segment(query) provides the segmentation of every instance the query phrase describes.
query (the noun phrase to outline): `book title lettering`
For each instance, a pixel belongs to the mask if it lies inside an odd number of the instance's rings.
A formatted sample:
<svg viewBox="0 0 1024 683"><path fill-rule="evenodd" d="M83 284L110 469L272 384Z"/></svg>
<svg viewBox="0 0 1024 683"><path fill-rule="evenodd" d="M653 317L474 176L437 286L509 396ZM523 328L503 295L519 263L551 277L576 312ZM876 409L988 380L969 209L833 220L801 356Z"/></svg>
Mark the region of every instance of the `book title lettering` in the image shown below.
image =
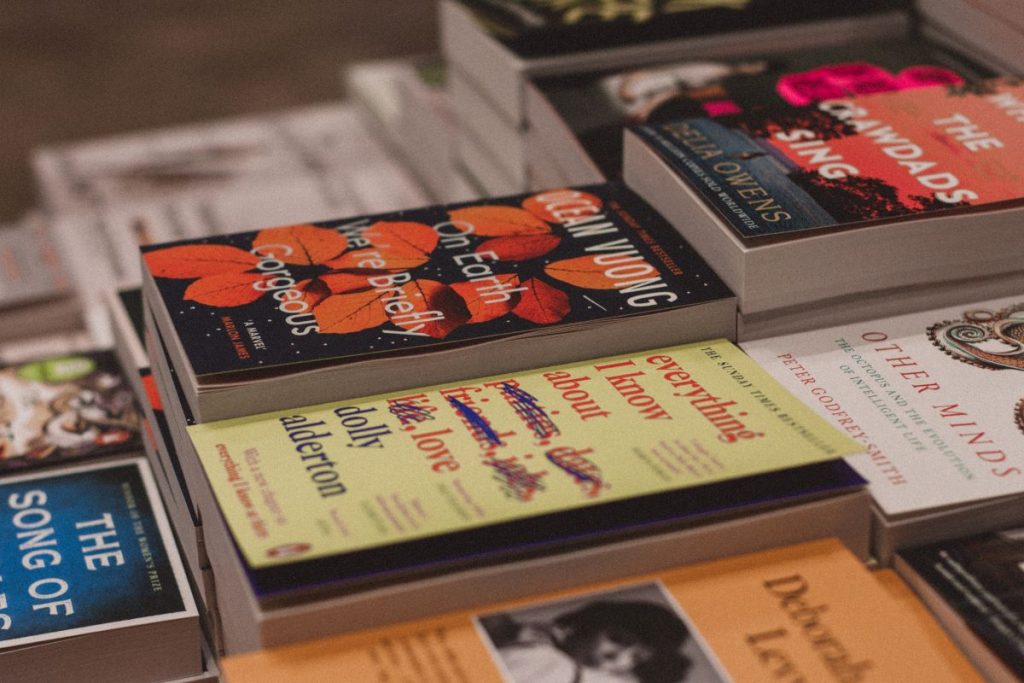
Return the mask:
<svg viewBox="0 0 1024 683"><path fill-rule="evenodd" d="M799 573L764 581L763 587L786 615L823 663L834 679L843 683L857 683L864 680L875 665L870 659L857 659L850 653L849 649L822 617L830 611L826 603L815 604L816 600L809 595L811 588L810 582ZM796 682L810 680L800 669L791 648L786 648L790 632L785 626L748 634L744 637L746 643L761 664L769 670L775 680Z"/></svg>
<svg viewBox="0 0 1024 683"><path fill-rule="evenodd" d="M7 506L12 513L11 522L16 531L17 547L21 554L20 564L26 571L37 571L60 566L65 558L58 544L57 533L53 525L53 515L47 507L48 497L44 490L34 489L21 494L15 493L8 497ZM76 534L85 567L89 571L124 565L125 559L118 537L118 529L111 513L106 512L96 518L75 522ZM43 611L52 616L72 616L75 612L73 598L68 596L71 586L67 580L53 575L32 581L27 588L28 595L35 601L32 605L33 611ZM4 612L8 607L7 593L0 592L0 631L10 630L14 625L13 617Z"/></svg>

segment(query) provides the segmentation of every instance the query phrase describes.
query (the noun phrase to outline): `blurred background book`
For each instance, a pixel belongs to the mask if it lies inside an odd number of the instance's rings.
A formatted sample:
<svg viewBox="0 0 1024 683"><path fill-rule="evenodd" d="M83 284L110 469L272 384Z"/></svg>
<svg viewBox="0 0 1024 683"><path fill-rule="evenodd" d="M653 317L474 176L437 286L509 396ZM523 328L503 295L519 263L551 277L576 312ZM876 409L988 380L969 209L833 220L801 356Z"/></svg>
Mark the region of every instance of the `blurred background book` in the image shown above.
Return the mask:
<svg viewBox="0 0 1024 683"><path fill-rule="evenodd" d="M391 55L430 51L436 43L436 8L432 0L302 0L288 4L288 12L271 0L213 3L196 0L144 0L126 5L111 2L83 3L72 0L7 0L0 18L0 82L4 83L0 109L0 155L10 161L0 191L0 221L13 221L37 203L28 160L32 148L115 134L268 111L338 99L338 66Z"/></svg>

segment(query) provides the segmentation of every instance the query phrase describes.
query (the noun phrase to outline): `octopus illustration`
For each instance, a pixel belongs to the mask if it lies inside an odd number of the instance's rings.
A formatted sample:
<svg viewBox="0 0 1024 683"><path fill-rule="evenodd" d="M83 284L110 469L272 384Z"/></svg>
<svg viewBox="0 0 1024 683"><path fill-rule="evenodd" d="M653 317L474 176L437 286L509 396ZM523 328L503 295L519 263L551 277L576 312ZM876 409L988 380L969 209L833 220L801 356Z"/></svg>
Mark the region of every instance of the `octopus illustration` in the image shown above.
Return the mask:
<svg viewBox="0 0 1024 683"><path fill-rule="evenodd" d="M1015 421L1018 428L1024 433L1024 398L1021 398L1017 403L1014 410Z"/></svg>
<svg viewBox="0 0 1024 683"><path fill-rule="evenodd" d="M0 461L20 460L25 465L28 461L64 457L75 457L128 443L137 437L140 426L140 418L134 406L133 395L120 376L112 373L99 372L80 383L71 382L49 386L28 385L13 376L0 377Z"/></svg>
<svg viewBox="0 0 1024 683"><path fill-rule="evenodd" d="M934 344L945 353L965 363L978 367L995 370L1024 370L1024 302L995 312L984 310L966 311L962 320L946 321L930 326L926 332Z"/></svg>

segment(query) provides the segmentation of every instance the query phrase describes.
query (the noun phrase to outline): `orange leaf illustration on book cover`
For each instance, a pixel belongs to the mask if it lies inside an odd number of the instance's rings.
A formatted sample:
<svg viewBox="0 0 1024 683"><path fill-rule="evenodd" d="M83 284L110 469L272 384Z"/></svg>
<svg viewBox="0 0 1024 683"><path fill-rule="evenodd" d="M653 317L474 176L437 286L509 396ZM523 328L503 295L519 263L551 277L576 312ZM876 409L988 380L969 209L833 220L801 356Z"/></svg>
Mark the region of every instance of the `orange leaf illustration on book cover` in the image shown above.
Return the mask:
<svg viewBox="0 0 1024 683"><path fill-rule="evenodd" d="M393 324L412 333L437 339L443 339L470 319L470 313L463 299L448 284L426 279L418 279L401 286L400 290L403 298L389 297L394 299L390 319Z"/></svg>
<svg viewBox="0 0 1024 683"><path fill-rule="evenodd" d="M564 189L455 205L439 205L375 215L277 227L142 248L155 285L197 376L248 368L261 373L280 363L290 365L354 355L402 352L439 343L465 342L533 332L541 326L588 321L674 302L679 297L678 268L661 269L689 257L675 232L626 188L613 184L574 189ZM713 295L725 295L722 286Z"/></svg>
<svg viewBox="0 0 1024 683"><path fill-rule="evenodd" d="M253 285L263 279L259 273L221 273L200 278L188 286L184 295L185 300L192 301L208 306L229 307L241 306L252 302L262 297L263 293Z"/></svg>
<svg viewBox="0 0 1024 683"><path fill-rule="evenodd" d="M331 293L336 294L372 289L372 287L367 278L373 275L359 272L330 272L317 277L317 281L325 285Z"/></svg>
<svg viewBox="0 0 1024 683"><path fill-rule="evenodd" d="M606 274L607 267L595 261L600 256L581 256L552 263L545 267L545 273L550 276L563 282L587 289L613 289L617 287L616 281Z"/></svg>
<svg viewBox="0 0 1024 683"><path fill-rule="evenodd" d="M323 264L334 270L359 270L394 271L407 270L421 266L429 261L431 252L436 248L440 237L431 227L421 223L411 222L388 222L382 221L373 224L362 233L362 238L368 241L372 246L342 254L340 258L328 261Z"/></svg>
<svg viewBox="0 0 1024 683"><path fill-rule="evenodd" d="M337 231L306 224L278 227L261 230L253 242L253 247L258 248L272 247L276 258L285 263L293 265L314 265L321 264L340 255L348 247L348 239Z"/></svg>
<svg viewBox="0 0 1024 683"><path fill-rule="evenodd" d="M150 271L154 277L181 279L198 278L228 272L241 272L255 267L259 261L255 255L234 246L210 244L180 245L146 253L144 259Z"/></svg>
<svg viewBox="0 0 1024 683"><path fill-rule="evenodd" d="M300 281L296 285L296 290L300 292L302 296L301 300L306 304L307 310L311 310L332 294L341 292L335 292L329 287L327 283L320 279L308 279Z"/></svg>
<svg viewBox="0 0 1024 683"><path fill-rule="evenodd" d="M571 306L568 295L562 291L537 278L531 278L522 284L527 290L521 294L519 302L512 311L515 315L526 320L541 325L553 324L562 321L571 310Z"/></svg>
<svg viewBox="0 0 1024 683"><path fill-rule="evenodd" d="M388 317L381 299L381 293L370 291L333 295L323 300L314 310L320 333L345 334L369 329L379 326L387 321Z"/></svg>
<svg viewBox="0 0 1024 683"><path fill-rule="evenodd" d="M487 240L477 247L476 253L483 254L488 252L493 253L498 260L513 262L525 261L541 257L553 250L561 243L561 237L551 234L538 234L495 238Z"/></svg>
<svg viewBox="0 0 1024 683"><path fill-rule="evenodd" d="M514 207L502 206L476 206L450 211L449 216L456 226L466 230L459 224L470 224L474 235L489 237L503 237L519 235L534 235L551 233L551 228L547 223L525 210Z"/></svg>
<svg viewBox="0 0 1024 683"><path fill-rule="evenodd" d="M487 287L484 283L476 282L461 282L452 284L451 288L463 299L471 317L466 322L470 324L486 322L500 317L510 312L519 300L519 291L510 291L519 289L519 277L515 274L504 274L496 276L498 283L507 289L497 290Z"/></svg>

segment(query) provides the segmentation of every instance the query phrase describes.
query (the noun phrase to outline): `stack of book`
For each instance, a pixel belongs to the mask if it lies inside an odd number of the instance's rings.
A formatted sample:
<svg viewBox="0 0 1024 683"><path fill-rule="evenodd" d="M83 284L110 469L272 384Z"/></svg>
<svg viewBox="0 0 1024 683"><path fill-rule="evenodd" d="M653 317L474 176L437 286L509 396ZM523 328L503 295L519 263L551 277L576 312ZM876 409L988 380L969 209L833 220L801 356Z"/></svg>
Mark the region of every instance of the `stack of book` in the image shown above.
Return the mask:
<svg viewBox="0 0 1024 683"><path fill-rule="evenodd" d="M0 494L5 541L0 557L3 572L0 590L0 654L5 676L24 681L50 681L66 678L69 670L82 680L140 682L217 680L217 668L205 641L196 604L149 464L136 455L140 446L142 418L135 405L134 394L111 351L68 355L0 368L3 440L0 446Z"/></svg>
<svg viewBox="0 0 1024 683"><path fill-rule="evenodd" d="M427 683L469 679L486 683L583 680L730 681L803 680L969 682L982 680L896 576L886 571L872 573L836 541L819 541L595 585L524 601L488 605L484 611L458 613L384 629L227 658L222 664L231 681L335 680L415 680Z"/></svg>
<svg viewBox="0 0 1024 683"><path fill-rule="evenodd" d="M922 32L943 43L967 47L972 53L996 66L1009 72L1018 74L1024 71L1024 45L1021 40L1024 35L1024 15L1018 2L1014 0L973 0L953 2L942 0L919 0L917 4L923 20Z"/></svg>
<svg viewBox="0 0 1024 683"><path fill-rule="evenodd" d="M768 106L805 106L825 99L962 82L992 75L992 71L952 48L944 48L921 38L909 35L881 41L868 40L766 54L757 52L721 58L676 59L608 70L534 79L526 85L526 108L529 125L526 137L528 164L545 184L591 182L605 178L621 178L623 170L622 132L629 125L656 124L692 117L722 117Z"/></svg>
<svg viewBox="0 0 1024 683"><path fill-rule="evenodd" d="M469 607L483 600L567 587L584 575L596 580L677 563L837 534L866 557L868 510L862 480L839 458L860 448L799 404L722 337L734 337L735 298L672 227L626 187L610 184L143 247L146 342L170 434L158 455L168 472L179 466L196 514L179 516L184 536L203 538L224 650L236 652L429 614L437 603Z"/></svg>
<svg viewBox="0 0 1024 683"><path fill-rule="evenodd" d="M395 150L435 200L441 203L453 203L482 197L487 194L464 170L456 155L458 135L456 117L446 85L448 69L438 56L421 55L412 57L358 63L344 68L342 77L346 92L380 140Z"/></svg>
<svg viewBox="0 0 1024 683"><path fill-rule="evenodd" d="M906 32L909 21L905 3L884 0L853 3L788 2L640 2L618 3L470 0L442 0L440 16L443 54L448 62L450 88L459 126L458 154L468 171L493 195L546 187L553 178L551 168L570 167L571 159L544 159L539 167L527 152L527 142L534 124L527 93L530 80L566 75L579 75L682 59L725 59L738 54L762 53L900 36ZM593 178L574 180L569 183L592 182Z"/></svg>
<svg viewBox="0 0 1024 683"><path fill-rule="evenodd" d="M931 305L951 297L954 303L1022 289L1024 243L1019 238L1018 223L1024 203L1024 180L1015 156L1024 143L1020 104L1024 86L1012 77L831 99L807 107L767 108L721 118L687 118L629 129L624 145L626 181L660 211L695 245L739 296L741 339L823 326L864 316L872 308L884 313Z"/></svg>
<svg viewBox="0 0 1024 683"><path fill-rule="evenodd" d="M0 328L0 344L73 330L81 326L80 312L72 292L72 284L64 269L61 255L53 240L48 223L41 212L31 212L12 225L0 225L0 315L4 321Z"/></svg>
<svg viewBox="0 0 1024 683"><path fill-rule="evenodd" d="M0 546L0 661L19 680L54 680L71 666L85 680L216 681L220 655L230 681L336 678L513 681L1009 680L1021 676L1020 527L1024 526L1024 243L1017 234L1024 198L1024 85L1004 73L1009 46L981 24L963 44L942 38L935 26L981 11L1014 33L1016 17L1005 2L919 3L926 23L914 27L904 3L647 2L603 3L544 0L441 0L444 63L423 56L360 64L344 72L354 102L43 150L34 159L58 245L82 300L94 303L79 314L55 263L14 287L8 317L20 336L68 328L82 315L107 351L73 352L78 336L50 355L47 341L0 347L0 500L13 542ZM36 260L39 223L6 232L8 261Z"/></svg>

